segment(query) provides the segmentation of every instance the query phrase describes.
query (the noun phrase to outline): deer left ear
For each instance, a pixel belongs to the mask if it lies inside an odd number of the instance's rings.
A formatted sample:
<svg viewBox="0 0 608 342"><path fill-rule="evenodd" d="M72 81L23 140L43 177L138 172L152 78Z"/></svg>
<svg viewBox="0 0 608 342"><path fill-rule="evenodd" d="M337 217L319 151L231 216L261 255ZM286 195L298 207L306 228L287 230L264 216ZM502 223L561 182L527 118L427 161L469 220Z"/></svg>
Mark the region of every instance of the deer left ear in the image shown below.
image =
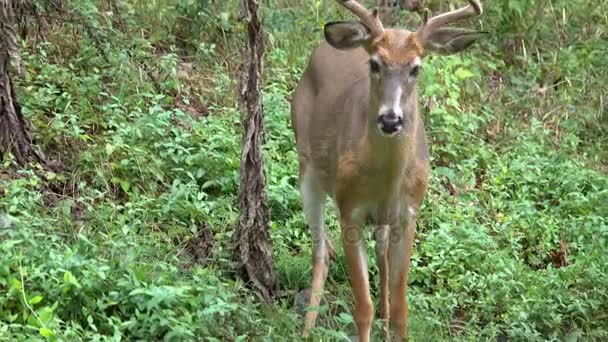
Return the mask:
<svg viewBox="0 0 608 342"><path fill-rule="evenodd" d="M488 34L488 32L477 31L473 31L457 28L441 28L435 30L427 36L425 40L422 42L425 50L431 51L442 54L453 54L464 50L471 46L474 42Z"/></svg>

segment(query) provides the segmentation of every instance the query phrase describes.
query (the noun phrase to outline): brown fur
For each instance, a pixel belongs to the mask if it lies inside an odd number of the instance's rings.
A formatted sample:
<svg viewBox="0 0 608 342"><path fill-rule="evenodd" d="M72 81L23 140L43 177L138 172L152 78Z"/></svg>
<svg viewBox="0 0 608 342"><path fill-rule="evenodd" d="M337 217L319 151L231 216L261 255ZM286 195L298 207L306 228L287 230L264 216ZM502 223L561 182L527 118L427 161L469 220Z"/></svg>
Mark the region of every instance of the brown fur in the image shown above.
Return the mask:
<svg viewBox="0 0 608 342"><path fill-rule="evenodd" d="M404 67L423 52L413 33L401 30L386 30L384 35L365 49L337 50L324 42L314 51L309 64L295 91L292 103L292 124L295 130L300 166L300 176L310 171L326 193L335 198L339 210L344 250L355 297L354 317L362 341L367 341L373 309L369 293L366 259L362 247L362 225L365 220L377 225L391 224L392 235L409 234L399 248L405 251L402 261L397 250L385 247L383 252L398 255L389 261L386 255L377 259L386 261L380 266L384 271L382 288L388 289L388 267L408 267L415 224L402 222L403 218L394 214L395 206L402 206L401 213L419 208L425 194L429 167L428 149L422 120L418 112L416 90L411 92L412 116L404 127L402 137L390 138L381 136L376 125L379 108L371 108L369 59L371 54L378 54L385 64ZM398 336L405 336L407 313L405 290L407 282L407 269L394 275L395 282L390 301L391 321L396 323ZM325 265L313 264L313 289L322 289L326 273ZM306 314L304 333L305 337L314 323L316 314ZM383 315L387 315L388 292L383 291ZM318 302L316 297L309 302L314 306Z"/></svg>
<svg viewBox="0 0 608 342"><path fill-rule="evenodd" d="M404 38L395 31L393 30L386 30L384 35L374 41L371 45L371 50L376 52L382 59L386 63L390 65L404 65L408 64L416 57L422 56L423 52L422 46L417 39L415 34L411 33Z"/></svg>

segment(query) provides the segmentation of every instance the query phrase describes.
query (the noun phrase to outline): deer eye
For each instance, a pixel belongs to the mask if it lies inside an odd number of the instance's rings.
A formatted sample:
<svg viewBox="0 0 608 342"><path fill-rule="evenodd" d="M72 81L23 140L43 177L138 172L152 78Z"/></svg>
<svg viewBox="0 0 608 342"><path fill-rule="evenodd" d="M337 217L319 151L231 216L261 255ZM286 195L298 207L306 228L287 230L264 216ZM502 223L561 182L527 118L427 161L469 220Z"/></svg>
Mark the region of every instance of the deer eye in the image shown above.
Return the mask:
<svg viewBox="0 0 608 342"><path fill-rule="evenodd" d="M380 70L380 64L376 61L372 59L369 60L370 68L371 72L374 73L378 73Z"/></svg>
<svg viewBox="0 0 608 342"><path fill-rule="evenodd" d="M412 67L410 71L410 76L413 77L417 77L419 75L421 68L421 66L420 65L416 65Z"/></svg>

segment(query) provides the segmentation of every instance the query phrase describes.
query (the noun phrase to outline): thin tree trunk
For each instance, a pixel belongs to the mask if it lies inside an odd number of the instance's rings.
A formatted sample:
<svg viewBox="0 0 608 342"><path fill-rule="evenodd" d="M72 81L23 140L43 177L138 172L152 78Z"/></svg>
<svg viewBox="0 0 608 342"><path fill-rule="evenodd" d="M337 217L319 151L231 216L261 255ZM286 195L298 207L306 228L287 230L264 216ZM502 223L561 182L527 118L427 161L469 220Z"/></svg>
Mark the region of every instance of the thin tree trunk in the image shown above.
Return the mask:
<svg viewBox="0 0 608 342"><path fill-rule="evenodd" d="M417 12L421 10L422 10L424 0L402 0L402 4L401 7L407 9L405 10Z"/></svg>
<svg viewBox="0 0 608 342"><path fill-rule="evenodd" d="M395 25L397 12L398 12L398 0L378 0L377 5L379 9L380 18L383 24L387 27L392 27Z"/></svg>
<svg viewBox="0 0 608 342"><path fill-rule="evenodd" d="M243 0L244 10L244 19L248 25L247 44L239 82L239 98L242 110L241 120L243 129L239 196L240 218L235 237L237 244L236 249L245 280L250 281L264 300L269 301L276 291L277 286L269 243L269 209L267 205L265 178L262 154L262 147L264 139L263 109L262 105L261 86L265 48L264 33L257 12L259 4L259 0Z"/></svg>
<svg viewBox="0 0 608 342"><path fill-rule="evenodd" d="M322 11L321 17L325 19L326 18L327 18L329 7L329 0L320 0L322 1L321 5Z"/></svg>
<svg viewBox="0 0 608 342"><path fill-rule="evenodd" d="M41 158L32 145L25 121L12 84L9 69L11 57L15 60L18 69L21 74L21 63L19 55L13 10L10 0L0 0L0 159L9 153L13 154L18 164L23 165L34 159L40 160Z"/></svg>

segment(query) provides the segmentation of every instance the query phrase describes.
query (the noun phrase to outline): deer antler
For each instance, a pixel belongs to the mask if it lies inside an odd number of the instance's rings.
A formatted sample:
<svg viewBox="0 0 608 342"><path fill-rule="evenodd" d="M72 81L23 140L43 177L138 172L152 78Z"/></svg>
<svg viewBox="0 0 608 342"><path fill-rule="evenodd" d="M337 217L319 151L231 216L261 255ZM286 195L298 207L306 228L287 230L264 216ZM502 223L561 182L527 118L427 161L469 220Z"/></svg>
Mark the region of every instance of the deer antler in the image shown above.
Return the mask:
<svg viewBox="0 0 608 342"><path fill-rule="evenodd" d="M374 37L380 37L384 32L384 28L379 18L378 10L376 8L372 11L369 10L355 0L337 0L338 3L344 7L349 10L360 19L363 24L369 29Z"/></svg>
<svg viewBox="0 0 608 342"><path fill-rule="evenodd" d="M436 30L445 25L471 16L476 15L482 15L483 9L480 0L469 0L469 5L465 7L438 15L429 19L428 17L428 13L425 13L424 19L424 23L417 31L420 38L424 40L432 33Z"/></svg>

